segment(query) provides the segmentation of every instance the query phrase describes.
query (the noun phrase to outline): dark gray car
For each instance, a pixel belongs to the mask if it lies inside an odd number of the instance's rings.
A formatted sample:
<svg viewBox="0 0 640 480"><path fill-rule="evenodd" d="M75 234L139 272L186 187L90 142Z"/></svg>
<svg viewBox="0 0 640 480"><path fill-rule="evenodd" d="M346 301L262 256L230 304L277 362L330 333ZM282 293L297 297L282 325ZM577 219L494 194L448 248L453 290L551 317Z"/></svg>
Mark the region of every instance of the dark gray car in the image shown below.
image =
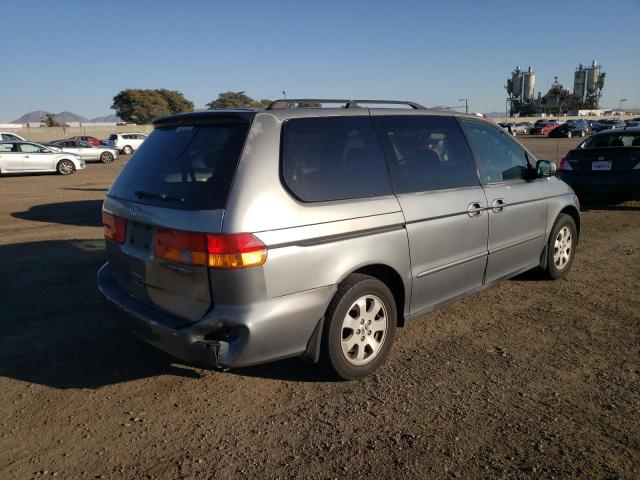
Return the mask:
<svg viewBox="0 0 640 480"><path fill-rule="evenodd" d="M239 367L295 356L319 363L343 379L366 377L385 361L397 329L429 311L538 266L552 278L564 277L572 265L580 227L579 206L574 192L555 176L555 164L536 158L494 123L470 116L428 110L416 104L403 102L413 108L357 108L377 101L341 101L341 108L295 108L298 102L328 102L308 99L275 102L265 110L221 110L182 114L156 120L154 131L127 163L107 194L102 211L108 261L98 273L99 289L129 327L147 341L180 358L219 367Z"/></svg>

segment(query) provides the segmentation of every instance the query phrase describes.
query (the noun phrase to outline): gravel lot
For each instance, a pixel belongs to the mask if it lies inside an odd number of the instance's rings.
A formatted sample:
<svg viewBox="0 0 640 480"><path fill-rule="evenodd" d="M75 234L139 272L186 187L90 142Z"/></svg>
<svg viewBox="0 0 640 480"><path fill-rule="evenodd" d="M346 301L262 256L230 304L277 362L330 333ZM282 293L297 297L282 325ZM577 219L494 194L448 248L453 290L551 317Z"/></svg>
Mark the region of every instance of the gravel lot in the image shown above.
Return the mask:
<svg viewBox="0 0 640 480"><path fill-rule="evenodd" d="M47 175L0 178L0 426L0 478L183 478L428 478L640 478L640 201L584 208L581 242L571 275L563 281L546 282L534 271L430 314L400 331L387 364L375 375L361 382L336 382L308 364L293 360L223 373L188 366L148 346L117 328L100 301L94 275L104 260L100 215L101 200L123 161L108 165L90 164L86 171L67 177ZM581 139L518 138L540 157L556 160Z"/></svg>

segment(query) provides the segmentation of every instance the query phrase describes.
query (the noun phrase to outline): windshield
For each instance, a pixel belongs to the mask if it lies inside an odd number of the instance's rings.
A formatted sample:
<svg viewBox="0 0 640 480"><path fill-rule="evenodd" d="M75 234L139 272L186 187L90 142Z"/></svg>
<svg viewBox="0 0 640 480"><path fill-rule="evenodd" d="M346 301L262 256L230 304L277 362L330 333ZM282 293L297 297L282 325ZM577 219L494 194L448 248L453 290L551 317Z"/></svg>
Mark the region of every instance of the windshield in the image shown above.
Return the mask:
<svg viewBox="0 0 640 480"><path fill-rule="evenodd" d="M199 210L224 209L230 187L249 126L248 122L230 122L226 123L202 124L159 127L153 131L128 162L110 189L109 195L128 200L180 209Z"/></svg>

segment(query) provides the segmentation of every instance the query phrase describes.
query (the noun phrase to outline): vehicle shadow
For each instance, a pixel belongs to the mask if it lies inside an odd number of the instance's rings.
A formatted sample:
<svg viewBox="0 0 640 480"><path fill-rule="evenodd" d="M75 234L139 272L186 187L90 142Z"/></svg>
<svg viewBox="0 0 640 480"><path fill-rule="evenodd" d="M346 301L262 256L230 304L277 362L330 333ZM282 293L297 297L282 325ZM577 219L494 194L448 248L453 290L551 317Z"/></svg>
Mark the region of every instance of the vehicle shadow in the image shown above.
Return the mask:
<svg viewBox="0 0 640 480"><path fill-rule="evenodd" d="M2 308L0 312L0 376L62 389L73 388L92 388L159 375L170 375L199 378L198 370L176 363L173 358L144 343L122 329L117 323L116 315L105 307L96 288L96 272L104 261L104 240L69 240L65 241L47 241L0 246L0 264L4 273L0 276L0 290L2 294Z"/></svg>
<svg viewBox="0 0 640 480"><path fill-rule="evenodd" d="M12 216L19 219L49 223L55 223L68 225L98 227L102 226L101 216L101 212L103 200L83 200L79 201L70 201L66 202L37 205L24 212L13 212Z"/></svg>
<svg viewBox="0 0 640 480"><path fill-rule="evenodd" d="M640 211L640 205L624 205L612 203L611 204L605 203L582 203L581 206L581 212L596 211L627 211L631 212L636 211Z"/></svg>
<svg viewBox="0 0 640 480"><path fill-rule="evenodd" d="M297 382L311 382L315 383L322 382L336 382L340 380L324 371L317 365L314 365L295 358L292 358L270 363L248 367L233 369L226 373L241 376L279 380Z"/></svg>

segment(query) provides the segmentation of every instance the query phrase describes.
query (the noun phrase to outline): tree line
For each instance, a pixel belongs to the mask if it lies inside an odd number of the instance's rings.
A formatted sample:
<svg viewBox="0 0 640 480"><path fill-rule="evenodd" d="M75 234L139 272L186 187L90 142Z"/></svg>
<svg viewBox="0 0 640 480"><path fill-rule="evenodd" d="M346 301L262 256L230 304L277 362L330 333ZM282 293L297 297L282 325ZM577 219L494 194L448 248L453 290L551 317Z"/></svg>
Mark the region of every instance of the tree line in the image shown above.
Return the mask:
<svg viewBox="0 0 640 480"><path fill-rule="evenodd" d="M145 124L149 123L155 118L175 114L193 111L195 105L179 91L162 89L127 89L120 92L115 96L111 107L122 120L129 123ZM254 100L243 92L226 91L218 94L217 98L206 104L207 109L265 108L273 101L269 99ZM299 107L319 107L322 105L315 103L299 103Z"/></svg>

